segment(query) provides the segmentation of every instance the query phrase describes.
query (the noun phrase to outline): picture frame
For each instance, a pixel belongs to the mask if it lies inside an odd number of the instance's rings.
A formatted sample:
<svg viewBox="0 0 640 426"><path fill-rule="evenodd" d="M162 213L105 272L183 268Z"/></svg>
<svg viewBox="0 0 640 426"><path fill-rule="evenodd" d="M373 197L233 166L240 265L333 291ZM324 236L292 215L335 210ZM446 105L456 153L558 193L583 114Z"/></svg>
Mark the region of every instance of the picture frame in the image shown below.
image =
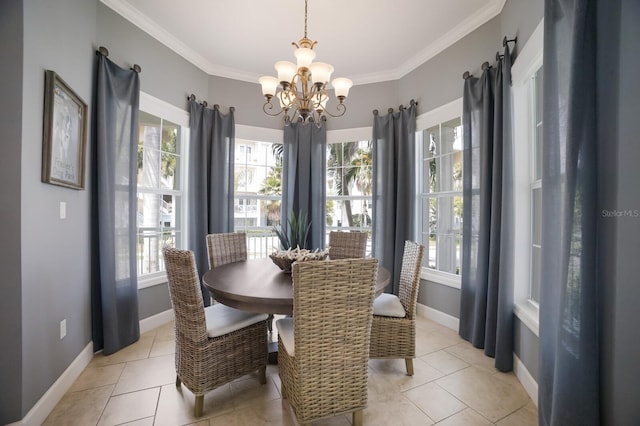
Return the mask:
<svg viewBox="0 0 640 426"><path fill-rule="evenodd" d="M79 190L85 190L85 176L87 125L87 105L54 71L46 70L45 77L44 118L42 160L42 182Z"/></svg>

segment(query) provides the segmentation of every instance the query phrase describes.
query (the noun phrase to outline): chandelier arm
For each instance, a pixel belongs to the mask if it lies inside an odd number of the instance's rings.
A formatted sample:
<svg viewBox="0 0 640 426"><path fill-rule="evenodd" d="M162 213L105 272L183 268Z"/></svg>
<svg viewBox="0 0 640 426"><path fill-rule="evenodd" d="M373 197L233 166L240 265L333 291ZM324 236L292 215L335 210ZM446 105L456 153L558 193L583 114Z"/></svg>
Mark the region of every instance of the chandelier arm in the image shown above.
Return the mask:
<svg viewBox="0 0 640 426"><path fill-rule="evenodd" d="M273 108L273 104L269 101L268 101L263 104L263 112L270 116L277 116L283 113L285 109L281 109L279 112L275 113L270 112Z"/></svg>
<svg viewBox="0 0 640 426"><path fill-rule="evenodd" d="M326 109L322 107L322 112L323 112L330 116L334 118L340 117L344 115L346 111L346 106L344 103L339 103L336 107L337 112L338 110L338 114L333 114Z"/></svg>

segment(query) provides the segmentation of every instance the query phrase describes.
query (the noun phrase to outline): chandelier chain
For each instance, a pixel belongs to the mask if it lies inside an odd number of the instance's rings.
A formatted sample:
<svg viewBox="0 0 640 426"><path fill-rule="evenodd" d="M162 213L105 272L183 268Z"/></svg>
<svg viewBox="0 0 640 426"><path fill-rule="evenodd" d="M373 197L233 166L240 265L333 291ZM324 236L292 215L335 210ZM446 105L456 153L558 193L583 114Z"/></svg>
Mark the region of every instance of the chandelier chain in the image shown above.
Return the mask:
<svg viewBox="0 0 640 426"><path fill-rule="evenodd" d="M304 31L304 38L307 38L307 14L308 0L305 0L305 6Z"/></svg>

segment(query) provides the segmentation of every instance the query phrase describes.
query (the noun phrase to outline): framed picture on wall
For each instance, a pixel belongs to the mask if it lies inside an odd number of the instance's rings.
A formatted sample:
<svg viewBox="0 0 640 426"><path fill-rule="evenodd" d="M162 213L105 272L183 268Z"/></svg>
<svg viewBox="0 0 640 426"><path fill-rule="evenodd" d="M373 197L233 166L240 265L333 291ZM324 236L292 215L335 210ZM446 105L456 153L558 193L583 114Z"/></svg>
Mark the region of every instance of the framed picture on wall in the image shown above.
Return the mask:
<svg viewBox="0 0 640 426"><path fill-rule="evenodd" d="M86 131L87 125L87 105L54 71L46 70L45 75L44 117L42 161L42 182L80 190L85 188Z"/></svg>

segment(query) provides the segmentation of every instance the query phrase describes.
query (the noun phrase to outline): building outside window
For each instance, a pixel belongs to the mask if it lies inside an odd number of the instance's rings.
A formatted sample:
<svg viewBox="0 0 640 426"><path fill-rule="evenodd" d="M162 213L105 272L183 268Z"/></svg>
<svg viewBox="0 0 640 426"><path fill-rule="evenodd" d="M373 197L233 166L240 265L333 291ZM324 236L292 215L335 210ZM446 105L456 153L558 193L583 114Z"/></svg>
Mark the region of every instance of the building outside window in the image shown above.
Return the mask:
<svg viewBox="0 0 640 426"><path fill-rule="evenodd" d="M272 227L280 224L282 183L282 144L252 140L236 139L234 158L234 232L246 232L248 236L247 246L249 258L259 258L266 257L280 246Z"/></svg>

